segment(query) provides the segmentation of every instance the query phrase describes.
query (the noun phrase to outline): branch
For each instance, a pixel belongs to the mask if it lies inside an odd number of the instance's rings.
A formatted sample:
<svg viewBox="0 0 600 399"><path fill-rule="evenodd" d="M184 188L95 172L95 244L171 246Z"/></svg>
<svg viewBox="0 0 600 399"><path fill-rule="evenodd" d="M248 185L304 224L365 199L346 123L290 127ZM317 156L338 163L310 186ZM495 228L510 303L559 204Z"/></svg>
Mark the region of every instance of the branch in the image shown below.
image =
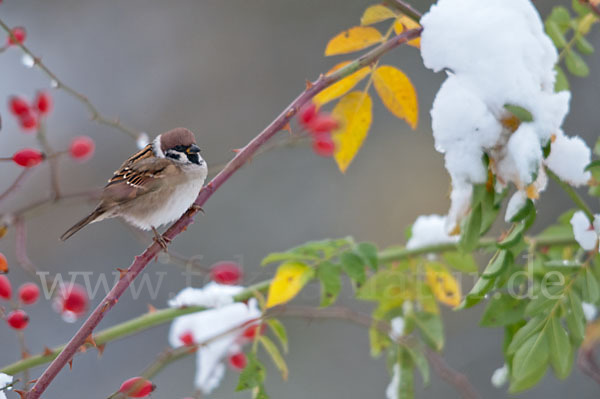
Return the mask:
<svg viewBox="0 0 600 399"><path fill-rule="evenodd" d="M32 170L33 169L27 168L20 173L12 184L1 194L0 195L0 202L6 199L11 194L19 188L25 178L29 175Z"/></svg>
<svg viewBox="0 0 600 399"><path fill-rule="evenodd" d="M419 11L415 9L409 4L402 0L384 0L384 4L399 11L404 14L416 21L420 21L422 15Z"/></svg>
<svg viewBox="0 0 600 399"><path fill-rule="evenodd" d="M204 310L202 307L188 307L181 309L165 309L146 314L114 326L97 333L93 337L97 345L102 345L106 343L130 336L158 325L170 322L177 317ZM458 249L458 244L443 244L441 245L433 245L416 249L392 248L381 251L378 256L379 262L384 263L399 261L430 253L439 253ZM47 363L55 359L66 345L62 345L44 353L32 356L4 367L0 372L13 375L27 369ZM539 247L554 245L563 245L576 243L572 237L567 235L544 238L528 238ZM243 301L253 297L256 292L263 292L269 287L271 280L267 280L249 287L233 298L237 301ZM480 241L478 248L486 248L494 244L496 240L485 238Z"/></svg>
<svg viewBox="0 0 600 399"><path fill-rule="evenodd" d="M10 27L0 18L0 25L20 48L26 54L34 60L34 64L42 70L51 80L53 87L63 90L86 106L91 115L91 119L101 124L107 125L131 136L134 140L138 138L140 133L121 124L118 119L111 119L106 117L101 114L96 106L84 95L65 83L42 62L40 57L38 57L26 46L18 41L13 35Z"/></svg>
<svg viewBox="0 0 600 399"><path fill-rule="evenodd" d="M376 61L385 53L408 41L420 36L422 29L413 29L405 32L389 40L332 74L325 76L321 76L301 94L266 128L243 148L216 177L201 190L193 206L162 235L170 241L184 230L193 222L195 215L218 188L222 185L256 153L268 140L285 127L300 108L322 90L359 69ZM160 252L161 246L156 242L135 258L128 270L92 313L54 361L48 366L27 395L25 399L38 399L55 377L70 360L104 317L105 313L111 309L129 286L131 282Z"/></svg>
<svg viewBox="0 0 600 399"><path fill-rule="evenodd" d="M558 183L561 187L569 196L577 206L581 210L585 213L590 222L593 223L595 218L593 213L590 207L586 203L580 195L576 192L574 188L567 183L562 180L553 172L549 168L545 168L548 175L549 176Z"/></svg>

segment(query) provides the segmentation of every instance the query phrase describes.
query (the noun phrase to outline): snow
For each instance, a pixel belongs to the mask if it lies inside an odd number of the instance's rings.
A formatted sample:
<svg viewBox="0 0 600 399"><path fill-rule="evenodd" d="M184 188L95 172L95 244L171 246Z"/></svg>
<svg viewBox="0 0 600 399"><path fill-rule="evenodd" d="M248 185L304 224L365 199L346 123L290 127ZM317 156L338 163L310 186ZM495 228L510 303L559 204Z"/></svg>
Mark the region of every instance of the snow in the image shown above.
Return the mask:
<svg viewBox="0 0 600 399"><path fill-rule="evenodd" d="M491 378L491 382L494 387L499 388L503 386L508 380L508 368L506 364L504 364L503 367L496 369L493 373Z"/></svg>
<svg viewBox="0 0 600 399"><path fill-rule="evenodd" d="M400 376L401 372L399 364L395 364L393 368L393 373L392 378L386 390L386 399L398 399L398 394L400 382Z"/></svg>
<svg viewBox="0 0 600 399"><path fill-rule="evenodd" d="M434 214L419 216L412 227L412 234L406 246L407 249L416 249L432 245L457 242L459 238L457 235L452 237L447 234L445 229L446 221L446 217Z"/></svg>
<svg viewBox="0 0 600 399"><path fill-rule="evenodd" d="M392 340L396 341L400 339L404 334L405 325L405 321L403 317L394 317L390 322L391 329L390 330L389 335Z"/></svg>
<svg viewBox="0 0 600 399"><path fill-rule="evenodd" d="M214 308L176 318L171 325L168 339L171 346L175 348L185 345L180 338L184 335L191 333L195 344L200 344L197 350L195 386L206 395L212 392L219 384L225 372L223 361L232 348L239 349L240 344L243 340L242 334L246 326L261 317L261 313L258 307L256 299L251 299L246 303L233 303L233 296L242 291L243 287L223 285L211 283L200 289L187 287L183 290L173 299L169 302L169 306L174 307L190 306L194 305L199 306L213 307Z"/></svg>
<svg viewBox="0 0 600 399"><path fill-rule="evenodd" d="M551 146L551 152L549 156L546 160L546 165L557 175L563 180L574 186L579 186L584 185L591 179L591 173L584 171L585 167L591 162L591 150L583 140L579 136L571 137L566 137L562 131L556 135L556 139Z"/></svg>
<svg viewBox="0 0 600 399"><path fill-rule="evenodd" d="M431 111L433 132L436 150L444 154L446 167L452 180L451 206L446 223L446 232L454 232L463 217L470 211L471 185L487 182L488 172L482 158L486 153L490 161L490 167L497 179L496 189L501 190L511 183L522 193L515 197L510 211L515 213L518 202L523 200L523 193L532 191L532 200L545 188L545 181L534 181L545 164L562 178L574 185L583 184L590 178L582 169L589 160L589 148L580 138L567 138L560 128L569 109L570 93L566 91L554 93L555 67L558 55L550 39L545 35L541 18L529 0L439 0L420 21L424 29L421 39L421 52L425 66L436 72L445 71L448 75L437 94ZM529 122L508 123L512 114L505 109L505 105L518 106L530 112L533 120ZM545 163L542 150L553 137L550 158ZM526 190L533 182L536 190Z"/></svg>
<svg viewBox="0 0 600 399"><path fill-rule="evenodd" d="M523 191L516 191L510 199L508 203L506 212L505 217L505 221L508 222L525 206L527 199L527 194Z"/></svg>
<svg viewBox="0 0 600 399"><path fill-rule="evenodd" d="M592 225L583 211L575 212L570 221L572 226L575 239L581 247L583 249L587 251L595 249L598 239L598 234Z"/></svg>
<svg viewBox="0 0 600 399"><path fill-rule="evenodd" d="M598 311L597 307L590 303L584 302L582 304L582 308L586 321L590 322L595 320L597 315Z"/></svg>
<svg viewBox="0 0 600 399"><path fill-rule="evenodd" d="M9 375L2 373L0 373L0 389L7 387L7 386L13 382L13 377ZM5 393L5 391L0 391L0 399L7 399Z"/></svg>

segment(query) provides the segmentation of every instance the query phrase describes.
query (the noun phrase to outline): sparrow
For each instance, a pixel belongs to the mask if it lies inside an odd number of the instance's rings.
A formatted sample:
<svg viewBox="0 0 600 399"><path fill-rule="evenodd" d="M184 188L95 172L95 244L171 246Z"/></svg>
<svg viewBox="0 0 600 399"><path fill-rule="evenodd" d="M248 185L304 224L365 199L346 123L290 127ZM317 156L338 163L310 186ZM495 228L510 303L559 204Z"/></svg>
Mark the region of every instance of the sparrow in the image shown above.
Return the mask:
<svg viewBox="0 0 600 399"><path fill-rule="evenodd" d="M110 218L120 217L132 225L144 230L153 230L155 238L164 249L167 245L156 229L161 225L175 221L193 204L207 176L207 166L196 143L194 135L190 130L183 128L176 128L159 135L150 143L126 160L110 179L101 194L101 200L92 213L78 222L64 233L60 239L64 241L89 224Z"/></svg>

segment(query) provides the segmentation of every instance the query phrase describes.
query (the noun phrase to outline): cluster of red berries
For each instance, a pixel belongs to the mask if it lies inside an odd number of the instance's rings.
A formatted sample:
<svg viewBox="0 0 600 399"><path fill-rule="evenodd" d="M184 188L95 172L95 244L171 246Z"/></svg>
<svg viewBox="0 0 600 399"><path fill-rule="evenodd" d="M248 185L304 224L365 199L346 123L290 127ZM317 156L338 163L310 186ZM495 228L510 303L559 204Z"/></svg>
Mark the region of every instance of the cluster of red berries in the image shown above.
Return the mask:
<svg viewBox="0 0 600 399"><path fill-rule="evenodd" d="M36 303L40 295L40 291L37 285L30 283L25 283L19 287L18 294L19 302L19 306L30 305ZM22 308L16 308L8 313L6 317L6 321L10 327L16 330L22 330L26 328L29 322L29 316ZM12 286L9 279L4 275L0 275L0 299L6 300L8 301L12 299Z"/></svg>
<svg viewBox="0 0 600 399"><path fill-rule="evenodd" d="M45 91L38 91L32 103L22 96L10 96L8 103L9 112L14 115L23 131L28 132L33 131L38 128L40 119L48 115L52 108L52 99L49 93ZM79 161L84 161L92 157L95 149L95 143L90 137L84 136L74 137L69 146L68 152L72 159ZM39 165L45 159L45 155L41 151L31 148L25 148L16 152L12 158L13 162L22 167L29 168Z"/></svg>
<svg viewBox="0 0 600 399"><path fill-rule="evenodd" d="M299 114L299 122L300 126L311 134L313 141L312 147L314 152L318 155L325 157L331 157L335 151L335 145L331 132L339 127L339 123L331 114L320 111L314 103L309 103L301 108Z"/></svg>
<svg viewBox="0 0 600 399"><path fill-rule="evenodd" d="M16 44L21 44L25 41L26 37L26 31L24 27L16 27L12 29L11 30L12 36L8 35L7 41L6 45L9 46L18 45Z"/></svg>

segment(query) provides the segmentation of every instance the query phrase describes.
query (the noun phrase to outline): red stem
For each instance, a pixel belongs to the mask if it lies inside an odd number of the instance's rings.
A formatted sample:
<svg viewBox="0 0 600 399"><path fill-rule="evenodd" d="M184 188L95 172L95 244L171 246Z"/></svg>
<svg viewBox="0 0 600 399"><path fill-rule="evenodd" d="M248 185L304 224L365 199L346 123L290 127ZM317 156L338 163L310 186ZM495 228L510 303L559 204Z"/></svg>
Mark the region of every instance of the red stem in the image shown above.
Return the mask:
<svg viewBox="0 0 600 399"><path fill-rule="evenodd" d="M421 28L406 31L382 44L362 56L354 62L330 75L320 77L303 92L270 124L241 150L237 154L218 175L201 190L195 202L196 207L191 208L162 235L171 240L186 229L194 220L194 216L218 188L223 184L257 152L260 147L286 126L299 109L321 91L332 84L355 71L376 61L384 54L396 47L421 35ZM162 248L155 242L140 255L136 256L133 263L119 281L95 309L62 351L37 380L35 384L27 394L25 399L38 399L56 376L72 358L103 318L105 314L114 306L136 276L158 255Z"/></svg>

